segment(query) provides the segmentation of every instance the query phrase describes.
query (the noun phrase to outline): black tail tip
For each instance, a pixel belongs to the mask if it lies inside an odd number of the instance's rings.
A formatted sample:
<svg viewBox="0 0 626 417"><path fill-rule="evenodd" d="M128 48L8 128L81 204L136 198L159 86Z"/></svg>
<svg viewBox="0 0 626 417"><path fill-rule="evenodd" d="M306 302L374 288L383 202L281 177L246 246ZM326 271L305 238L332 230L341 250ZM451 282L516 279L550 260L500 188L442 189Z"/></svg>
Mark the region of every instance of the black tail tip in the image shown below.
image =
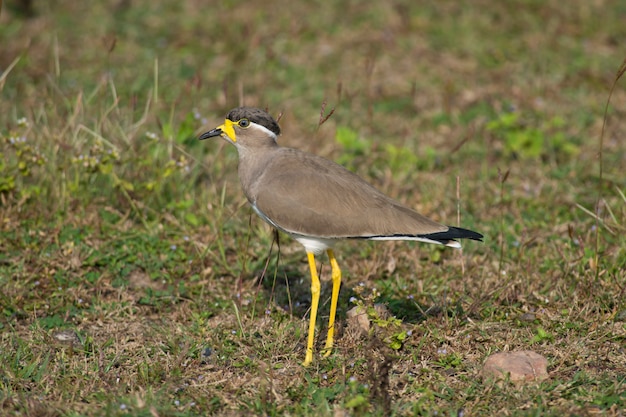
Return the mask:
<svg viewBox="0 0 626 417"><path fill-rule="evenodd" d="M443 243L449 241L457 239L469 239L478 241L482 242L484 237L483 235L477 232L467 229L449 226L448 230L444 232L438 232L422 236L434 240L439 241Z"/></svg>
<svg viewBox="0 0 626 417"><path fill-rule="evenodd" d="M482 234L471 230L462 228L454 227L449 227L450 231L452 230L458 234L455 238L464 239L469 239L478 241L482 242L484 237Z"/></svg>

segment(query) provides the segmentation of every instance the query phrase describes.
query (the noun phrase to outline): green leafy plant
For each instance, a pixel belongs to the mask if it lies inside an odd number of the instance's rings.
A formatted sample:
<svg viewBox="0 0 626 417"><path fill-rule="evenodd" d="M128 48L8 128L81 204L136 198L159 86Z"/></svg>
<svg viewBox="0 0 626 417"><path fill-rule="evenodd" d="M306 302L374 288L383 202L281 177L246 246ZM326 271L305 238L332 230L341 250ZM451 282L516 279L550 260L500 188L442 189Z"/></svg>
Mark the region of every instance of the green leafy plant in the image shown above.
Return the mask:
<svg viewBox="0 0 626 417"><path fill-rule="evenodd" d="M436 365L444 369L451 369L458 368L462 363L462 358L456 351L451 353L443 354L438 357L436 361Z"/></svg>
<svg viewBox="0 0 626 417"><path fill-rule="evenodd" d="M544 328L540 327L538 327L535 334L530 341L531 344L542 343L540 342L548 341L550 342L554 340L554 336L547 332Z"/></svg>
<svg viewBox="0 0 626 417"><path fill-rule="evenodd" d="M335 138L338 143L342 146L343 151L337 162L353 169L355 156L362 156L366 154L371 145L369 141L361 137L358 133L349 127L339 126L336 131Z"/></svg>
<svg viewBox="0 0 626 417"><path fill-rule="evenodd" d="M511 111L502 114L496 119L489 122L486 127L496 138L502 140L504 154L510 157L531 158L551 158L557 160L567 160L577 155L580 151L578 144L564 132L565 120L558 115L543 121L543 115L525 115L521 112Z"/></svg>
<svg viewBox="0 0 626 417"><path fill-rule="evenodd" d="M27 181L33 175L33 171L46 163L47 159L35 142L29 139L29 123L26 118L20 118L17 122L17 129L9 131L8 133L0 136L0 144L3 146L0 150L0 193L9 194L18 193L18 199L28 198L31 196L39 194L40 188L36 183L31 184Z"/></svg>
<svg viewBox="0 0 626 417"><path fill-rule="evenodd" d="M401 349L409 334L403 327L402 320L388 314L386 310L376 305L375 300L382 294L375 288L370 289L364 285L359 285L353 289L358 297L353 300L356 304L357 308L366 313L369 320L373 325L370 330L371 334L378 334L385 345L394 350Z"/></svg>

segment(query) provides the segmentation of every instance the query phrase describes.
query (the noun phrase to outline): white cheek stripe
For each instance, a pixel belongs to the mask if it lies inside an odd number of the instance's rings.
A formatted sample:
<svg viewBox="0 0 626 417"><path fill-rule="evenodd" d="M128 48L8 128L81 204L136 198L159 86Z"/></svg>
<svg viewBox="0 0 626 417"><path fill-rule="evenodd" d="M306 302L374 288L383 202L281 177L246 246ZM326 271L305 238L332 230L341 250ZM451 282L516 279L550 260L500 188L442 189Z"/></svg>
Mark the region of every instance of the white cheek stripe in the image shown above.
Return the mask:
<svg viewBox="0 0 626 417"><path fill-rule="evenodd" d="M254 128L262 130L265 134L273 138L275 142L277 140L277 136L275 133L264 126L261 125L253 122L252 121L250 126L254 127Z"/></svg>

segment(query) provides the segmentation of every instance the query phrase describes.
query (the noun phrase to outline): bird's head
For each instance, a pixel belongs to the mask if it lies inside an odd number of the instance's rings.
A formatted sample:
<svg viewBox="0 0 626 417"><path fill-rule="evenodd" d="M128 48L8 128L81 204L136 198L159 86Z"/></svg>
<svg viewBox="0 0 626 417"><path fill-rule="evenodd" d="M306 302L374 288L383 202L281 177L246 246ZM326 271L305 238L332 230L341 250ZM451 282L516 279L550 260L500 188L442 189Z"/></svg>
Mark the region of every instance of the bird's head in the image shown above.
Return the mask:
<svg viewBox="0 0 626 417"><path fill-rule="evenodd" d="M277 122L266 112L257 108L247 107L238 107L229 112L223 124L201 135L198 139L202 140L218 136L223 138L238 147L254 147L263 146L268 144L275 145L277 137L280 133L280 128Z"/></svg>

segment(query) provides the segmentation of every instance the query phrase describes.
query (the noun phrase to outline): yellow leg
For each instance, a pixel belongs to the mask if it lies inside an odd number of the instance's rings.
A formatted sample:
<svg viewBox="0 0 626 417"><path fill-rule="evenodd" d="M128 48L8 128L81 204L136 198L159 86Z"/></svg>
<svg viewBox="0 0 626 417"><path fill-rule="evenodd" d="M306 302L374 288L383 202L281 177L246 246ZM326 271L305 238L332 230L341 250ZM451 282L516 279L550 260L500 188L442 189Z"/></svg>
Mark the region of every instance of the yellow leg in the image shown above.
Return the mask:
<svg viewBox="0 0 626 417"><path fill-rule="evenodd" d="M341 282L341 271L331 248L327 250L328 257L329 256L332 274L332 283L333 283L331 300L330 313L327 338L325 346L324 356L330 355L333 346L334 332L334 326L338 299Z"/></svg>
<svg viewBox="0 0 626 417"><path fill-rule="evenodd" d="M320 294L320 283L316 267L314 254L308 251L307 254L310 269L311 279L311 289L312 297L309 327L306 354L303 366L307 366L310 365L313 359L313 351L315 327Z"/></svg>

